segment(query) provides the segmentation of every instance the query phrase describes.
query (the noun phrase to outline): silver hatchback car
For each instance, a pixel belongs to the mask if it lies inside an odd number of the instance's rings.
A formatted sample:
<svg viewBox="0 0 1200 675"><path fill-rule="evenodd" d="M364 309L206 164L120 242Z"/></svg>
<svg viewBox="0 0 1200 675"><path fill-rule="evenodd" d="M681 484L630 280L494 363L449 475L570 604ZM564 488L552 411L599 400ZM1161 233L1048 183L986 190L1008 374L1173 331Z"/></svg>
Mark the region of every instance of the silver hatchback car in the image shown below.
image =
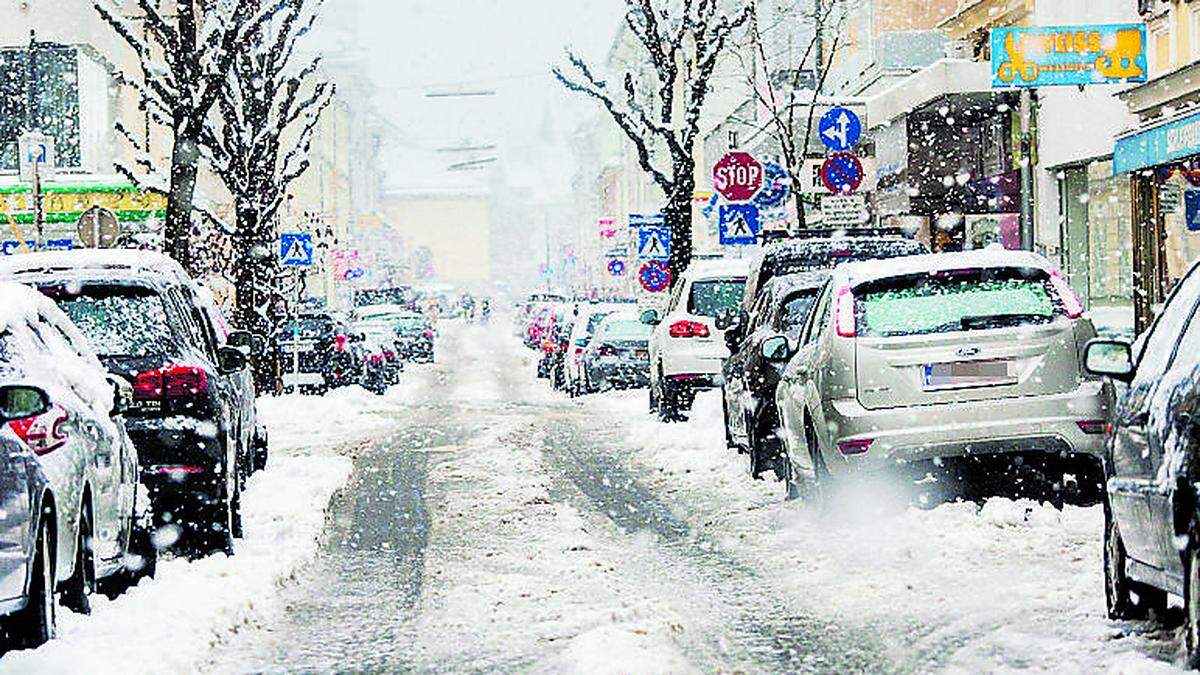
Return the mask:
<svg viewBox="0 0 1200 675"><path fill-rule="evenodd" d="M943 466L948 459L996 463L1006 470L1014 466L1036 467L1057 489L1073 476L1095 499L1099 494L1106 425L1113 395L1110 385L1081 368L1085 346L1096 331L1068 282L1041 256L1026 252L988 250L849 264L839 267L824 288L797 345L778 335L762 344L764 358L790 361L776 395L792 474L818 487L839 475L917 465Z"/></svg>

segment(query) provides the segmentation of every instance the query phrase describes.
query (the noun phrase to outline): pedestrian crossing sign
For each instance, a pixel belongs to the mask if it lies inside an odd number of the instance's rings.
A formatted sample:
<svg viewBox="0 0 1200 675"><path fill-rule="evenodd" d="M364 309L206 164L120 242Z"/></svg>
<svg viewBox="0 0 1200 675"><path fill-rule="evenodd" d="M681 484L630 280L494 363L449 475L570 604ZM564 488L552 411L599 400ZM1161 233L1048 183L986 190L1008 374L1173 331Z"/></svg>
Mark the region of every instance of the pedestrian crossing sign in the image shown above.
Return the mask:
<svg viewBox="0 0 1200 675"><path fill-rule="evenodd" d="M761 227L759 210L753 203L747 204L729 204L720 206L719 235L721 245L728 246L739 246L756 244Z"/></svg>
<svg viewBox="0 0 1200 675"><path fill-rule="evenodd" d="M314 252L313 235L308 233L282 233L280 240L280 263L285 266L304 267L312 265Z"/></svg>
<svg viewBox="0 0 1200 675"><path fill-rule="evenodd" d="M639 246L639 259L649 261L666 261L670 259L671 232L669 228L664 226L653 226L638 228Z"/></svg>

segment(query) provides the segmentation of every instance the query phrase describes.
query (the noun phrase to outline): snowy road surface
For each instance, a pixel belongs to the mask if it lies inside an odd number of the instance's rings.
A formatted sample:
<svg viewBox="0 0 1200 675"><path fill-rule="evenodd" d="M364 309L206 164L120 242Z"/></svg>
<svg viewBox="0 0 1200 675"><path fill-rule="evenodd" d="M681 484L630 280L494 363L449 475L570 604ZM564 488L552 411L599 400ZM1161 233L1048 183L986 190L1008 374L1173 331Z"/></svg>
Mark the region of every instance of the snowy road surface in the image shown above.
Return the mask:
<svg viewBox="0 0 1200 675"><path fill-rule="evenodd" d="M888 513L819 514L801 503L783 503L779 484L751 482L736 454L724 448L718 397L701 395L692 423L668 427L646 416L643 392L604 394L570 402L534 378L533 358L499 328L453 327L440 344L439 364L413 368L385 398L344 390L321 399L294 397L263 401L274 444L272 464L246 492L247 534L235 557L164 564L158 577L112 602L101 602L92 618L66 617L60 639L38 651L5 655L2 672L277 672L281 671L758 672L1149 672L1176 671L1177 632L1105 620L1100 567L1101 510L1045 507L1003 500Z"/></svg>

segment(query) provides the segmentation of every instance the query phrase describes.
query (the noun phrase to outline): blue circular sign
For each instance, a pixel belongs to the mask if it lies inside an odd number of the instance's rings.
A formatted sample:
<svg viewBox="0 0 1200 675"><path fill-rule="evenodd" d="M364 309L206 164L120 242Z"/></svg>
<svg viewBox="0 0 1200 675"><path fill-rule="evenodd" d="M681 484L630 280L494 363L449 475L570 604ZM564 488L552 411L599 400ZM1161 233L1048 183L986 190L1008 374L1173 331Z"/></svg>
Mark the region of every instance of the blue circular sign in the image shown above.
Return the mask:
<svg viewBox="0 0 1200 675"><path fill-rule="evenodd" d="M639 280L644 289L648 292L653 293L658 293L664 291L670 285L671 279L671 275L668 267L666 263L662 261L648 261L641 269L639 276Z"/></svg>
<svg viewBox="0 0 1200 675"><path fill-rule="evenodd" d="M616 277L624 276L625 271L625 264L622 260L614 259L608 263L608 270L611 276Z"/></svg>
<svg viewBox="0 0 1200 675"><path fill-rule="evenodd" d="M863 131L861 121L855 113L845 107L834 107L822 117L819 124L818 131L821 141L829 148L835 152L846 152L856 146L861 139Z"/></svg>
<svg viewBox="0 0 1200 675"><path fill-rule="evenodd" d="M790 195L790 177L782 165L773 161L767 161L763 163L764 175L764 185L762 189L755 197L753 202L761 210L770 210L782 207Z"/></svg>

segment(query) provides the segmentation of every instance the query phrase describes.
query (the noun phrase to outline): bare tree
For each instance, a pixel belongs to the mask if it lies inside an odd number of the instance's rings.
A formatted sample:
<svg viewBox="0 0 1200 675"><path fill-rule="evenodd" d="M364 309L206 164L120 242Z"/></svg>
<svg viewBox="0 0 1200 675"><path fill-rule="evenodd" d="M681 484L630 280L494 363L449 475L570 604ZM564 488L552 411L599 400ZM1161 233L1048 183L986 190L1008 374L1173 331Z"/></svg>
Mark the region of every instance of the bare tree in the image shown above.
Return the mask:
<svg viewBox="0 0 1200 675"><path fill-rule="evenodd" d="M797 14L784 16L779 19L793 27L804 27L806 33L798 53L790 49L777 53L769 49L763 33L779 25L764 27L756 10L750 22L751 63L747 64L749 87L754 93L755 109L765 113L766 119L756 120L757 132L767 134L778 149L788 174L795 180L803 171L814 128L818 100L825 87L834 58L842 44L844 36L845 0L812 0L812 7L799 10ZM803 194L797 188L793 192L799 228L803 229L807 226Z"/></svg>
<svg viewBox="0 0 1200 675"><path fill-rule="evenodd" d="M115 168L144 189L165 193L169 197L164 236L166 251L187 269L191 265L190 234L200 155L199 141L207 118L219 96L237 50L244 47L247 34L270 14L264 0L135 0L119 4L111 0L92 0L95 10L135 52L142 72L137 76L124 73L124 81L138 90L150 119L173 130L173 146L169 174L163 175L150 156L148 144L134 143L138 156L132 166L119 165ZM131 140L136 135L121 127L117 130ZM130 18L129 7L135 5L140 15Z"/></svg>
<svg viewBox="0 0 1200 675"><path fill-rule="evenodd" d="M245 47L235 52L228 75L217 99L217 114L203 128L200 139L203 153L233 196L236 210L235 259L238 316L241 327L267 336L274 333L268 309L278 298L278 262L272 248L276 240L276 217L285 200L289 186L309 168L312 139L323 112L331 102L336 88L331 83L317 79L320 58L299 58L296 44L312 27L324 0L286 0L268 20L254 25L246 35Z"/></svg>
<svg viewBox="0 0 1200 675"><path fill-rule="evenodd" d="M640 166L662 190L667 200L663 212L672 234L671 268L676 281L692 260L692 201L695 188L695 147L700 131L701 113L709 92L709 83L733 32L748 22L752 12L749 7L732 14L720 8L720 0L685 0L670 5L656 0L626 0L625 24L638 43L646 68L629 68L621 78L621 87L616 90L581 58L568 50L569 68L554 67L554 75L568 90L579 92L600 102L635 148Z"/></svg>

